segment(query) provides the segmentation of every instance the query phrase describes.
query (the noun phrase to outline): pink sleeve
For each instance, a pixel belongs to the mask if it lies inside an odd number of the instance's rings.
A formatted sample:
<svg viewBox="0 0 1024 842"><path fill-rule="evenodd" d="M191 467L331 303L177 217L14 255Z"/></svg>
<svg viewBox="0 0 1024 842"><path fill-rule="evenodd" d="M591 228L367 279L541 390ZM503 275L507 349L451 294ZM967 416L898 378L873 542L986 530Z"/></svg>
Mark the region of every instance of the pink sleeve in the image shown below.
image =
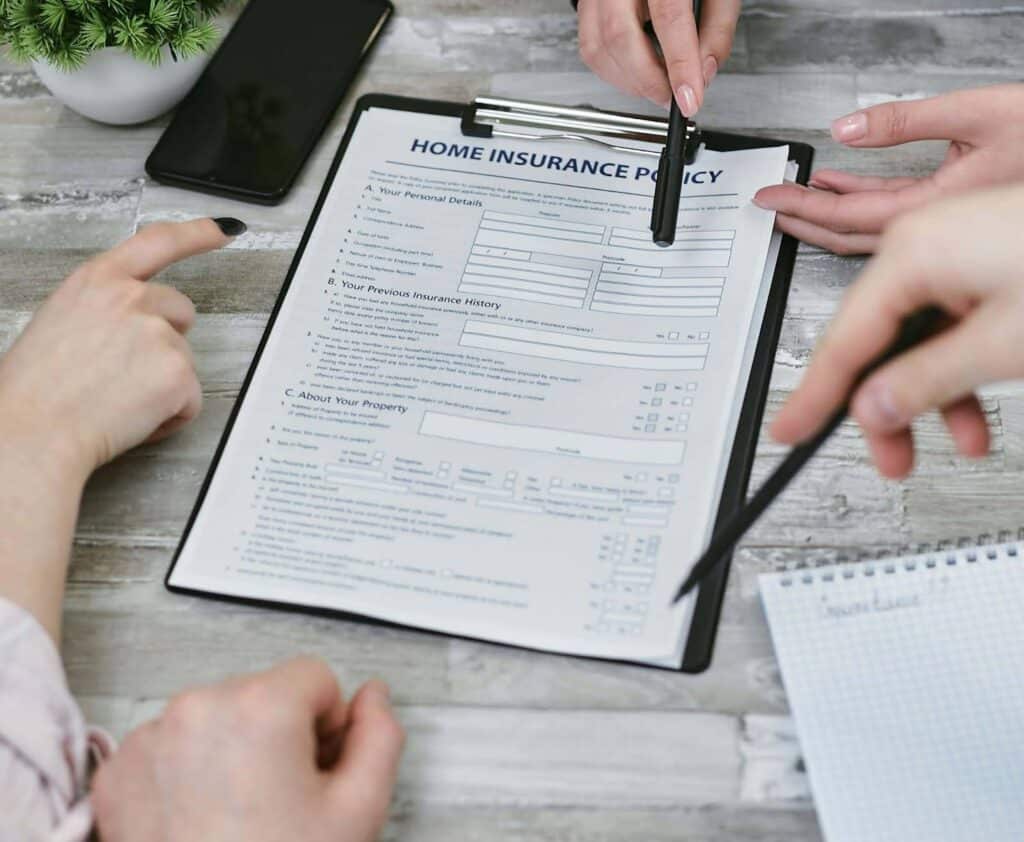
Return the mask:
<svg viewBox="0 0 1024 842"><path fill-rule="evenodd" d="M112 750L113 742L99 731L90 731L68 689L58 651L36 619L20 607L0 598L0 838L52 842L80 842L88 837L93 822L86 791L90 766Z"/></svg>

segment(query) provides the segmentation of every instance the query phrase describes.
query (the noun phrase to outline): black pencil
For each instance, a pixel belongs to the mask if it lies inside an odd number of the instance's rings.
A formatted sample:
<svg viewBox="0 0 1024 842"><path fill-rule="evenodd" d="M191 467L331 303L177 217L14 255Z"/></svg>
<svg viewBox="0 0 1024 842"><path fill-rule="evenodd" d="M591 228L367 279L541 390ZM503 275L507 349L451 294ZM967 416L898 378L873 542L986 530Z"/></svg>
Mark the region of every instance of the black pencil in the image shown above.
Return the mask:
<svg viewBox="0 0 1024 842"><path fill-rule="evenodd" d="M850 408L847 402L838 409L822 428L810 439L795 447L778 466L752 498L726 520L716 532L704 553L691 570L674 597L673 604L677 603L692 590L717 566L727 559L732 548L755 522L776 497L780 494L806 463L847 417ZM897 338L887 350L868 365L860 374L854 388L880 366L917 344L932 334L942 321L944 313L936 308L926 308L906 319Z"/></svg>

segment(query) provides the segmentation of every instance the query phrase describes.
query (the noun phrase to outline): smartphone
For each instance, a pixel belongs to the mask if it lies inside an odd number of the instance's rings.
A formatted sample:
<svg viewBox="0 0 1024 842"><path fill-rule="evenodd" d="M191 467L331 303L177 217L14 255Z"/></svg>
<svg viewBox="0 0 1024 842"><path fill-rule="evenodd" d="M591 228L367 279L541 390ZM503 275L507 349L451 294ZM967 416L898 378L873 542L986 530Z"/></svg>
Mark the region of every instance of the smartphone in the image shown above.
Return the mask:
<svg viewBox="0 0 1024 842"><path fill-rule="evenodd" d="M250 0L146 161L146 173L159 182L262 204L276 204L284 198L350 86L358 70L394 10L390 0Z"/></svg>

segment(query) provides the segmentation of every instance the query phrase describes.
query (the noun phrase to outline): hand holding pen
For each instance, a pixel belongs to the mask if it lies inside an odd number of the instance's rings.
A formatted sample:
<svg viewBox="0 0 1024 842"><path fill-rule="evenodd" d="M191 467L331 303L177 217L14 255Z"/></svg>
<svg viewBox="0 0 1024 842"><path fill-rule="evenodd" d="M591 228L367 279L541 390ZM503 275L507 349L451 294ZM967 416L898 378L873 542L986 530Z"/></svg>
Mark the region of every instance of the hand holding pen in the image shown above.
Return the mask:
<svg viewBox="0 0 1024 842"><path fill-rule="evenodd" d="M988 422L975 390L987 383L1024 377L1024 355L1015 339L1024 316L1024 281L1019 270L1024 257L1018 222L1024 213L1024 187L1012 186L941 201L898 219L887 228L876 256L849 291L838 314L818 348L801 383L775 419L771 431L776 440L796 446L743 507L717 529L712 541L677 593L676 602L728 557L733 546L845 418L848 412L862 428L880 473L897 479L909 473L914 459L912 421L927 410L940 410L957 450L964 456L979 457L989 452Z"/></svg>
<svg viewBox="0 0 1024 842"><path fill-rule="evenodd" d="M703 104L705 90L730 52L740 10L740 0L706 0L703 18L694 15L690 0L578 0L580 53L584 61L598 76L626 92L644 97L666 108L674 98L684 117L692 119ZM662 48L660 57L644 30L649 21Z"/></svg>

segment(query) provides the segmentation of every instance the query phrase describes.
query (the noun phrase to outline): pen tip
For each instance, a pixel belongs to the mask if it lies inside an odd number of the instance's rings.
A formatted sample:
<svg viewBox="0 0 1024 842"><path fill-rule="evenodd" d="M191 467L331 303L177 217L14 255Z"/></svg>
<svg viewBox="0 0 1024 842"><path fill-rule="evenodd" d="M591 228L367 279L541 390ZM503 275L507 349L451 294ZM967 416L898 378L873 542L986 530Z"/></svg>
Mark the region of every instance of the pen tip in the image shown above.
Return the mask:
<svg viewBox="0 0 1024 842"><path fill-rule="evenodd" d="M672 602L672 605L676 605L686 596L692 591L696 584L697 583L688 578L680 587L675 596Z"/></svg>

